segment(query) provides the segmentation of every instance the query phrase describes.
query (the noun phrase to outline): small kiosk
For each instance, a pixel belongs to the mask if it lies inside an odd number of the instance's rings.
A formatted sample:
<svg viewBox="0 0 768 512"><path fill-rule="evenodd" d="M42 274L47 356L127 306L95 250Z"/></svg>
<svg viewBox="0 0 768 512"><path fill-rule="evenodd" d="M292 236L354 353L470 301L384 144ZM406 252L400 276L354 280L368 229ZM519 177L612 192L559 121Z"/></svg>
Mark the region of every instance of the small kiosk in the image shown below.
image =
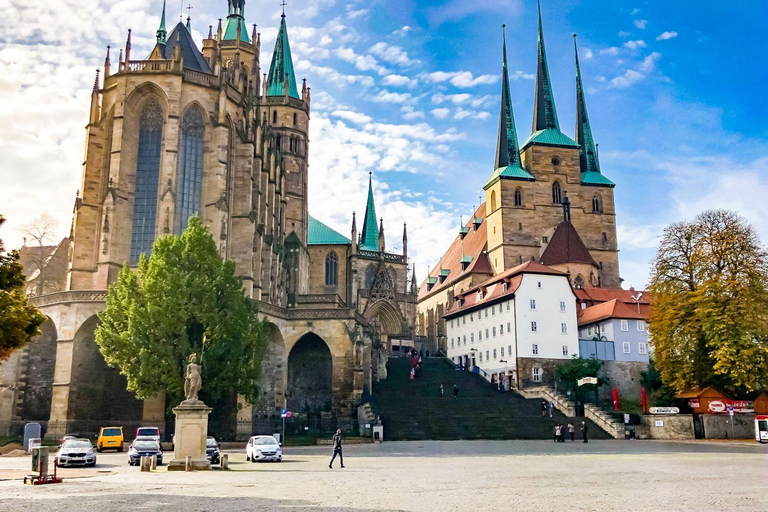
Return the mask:
<svg viewBox="0 0 768 512"><path fill-rule="evenodd" d="M764 443L768 443L768 392L765 392L754 401L755 417L755 438L757 442Z"/></svg>

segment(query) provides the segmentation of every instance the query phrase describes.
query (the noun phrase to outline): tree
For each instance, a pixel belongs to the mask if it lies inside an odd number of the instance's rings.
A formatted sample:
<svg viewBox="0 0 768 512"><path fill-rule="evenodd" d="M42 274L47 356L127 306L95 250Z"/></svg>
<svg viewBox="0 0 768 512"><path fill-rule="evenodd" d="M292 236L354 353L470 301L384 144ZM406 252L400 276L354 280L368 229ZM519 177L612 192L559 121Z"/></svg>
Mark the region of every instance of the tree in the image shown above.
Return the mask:
<svg viewBox="0 0 768 512"><path fill-rule="evenodd" d="M676 406L680 400L676 399L676 394L674 389L663 383L661 376L655 365L655 356L651 355L649 358L648 368L640 373L642 387L646 389L650 395L650 402L656 406Z"/></svg>
<svg viewBox="0 0 768 512"><path fill-rule="evenodd" d="M45 316L36 308L29 303L24 291L25 281L17 250L6 254L2 240L0 240L0 361L7 359L12 351L24 345L31 337L40 334L39 327L45 320ZM0 214L0 227L6 221Z"/></svg>
<svg viewBox="0 0 768 512"><path fill-rule="evenodd" d="M212 404L228 400L237 392L252 404L258 396L257 382L265 343L263 323L258 320L255 303L243 295L241 283L234 275L234 263L223 261L207 228L195 215L190 219L188 229L180 236L164 236L155 241L150 258L142 254L136 274L127 265L121 270L115 283L109 287L105 309L99 316L101 323L96 331L96 341L108 365L116 367L126 376L128 389L141 399L149 398L165 390L169 405L175 406L183 397L185 369L190 353L196 353L202 368L203 389L201 395Z"/></svg>
<svg viewBox="0 0 768 512"><path fill-rule="evenodd" d="M655 348L656 365L663 381L678 392L713 385L737 395L763 388L768 384L768 258L753 227L735 213L722 209L702 212L694 221L671 224L664 232L652 270L650 290L653 295L649 326L650 341Z"/></svg>
<svg viewBox="0 0 768 512"><path fill-rule="evenodd" d="M23 225L21 230L25 237L25 244L29 238L36 249L29 258L29 261L37 271L35 291L34 295L41 295L49 291L60 291L61 287L59 283L63 283L62 274L66 273L66 267L58 262L58 268L49 267L50 252L45 250L46 246L56 242L56 230L59 224L49 213L43 213L28 224ZM49 278L49 272L53 275Z"/></svg>
<svg viewBox="0 0 768 512"><path fill-rule="evenodd" d="M584 359L574 354L570 360L557 366L556 371L560 382L566 389L585 393L594 392L597 397L597 388L608 383L608 379L599 377L600 370L602 369L603 362L595 358ZM578 386L578 380L587 377L594 377L599 379L597 385L591 384L585 384L582 386Z"/></svg>

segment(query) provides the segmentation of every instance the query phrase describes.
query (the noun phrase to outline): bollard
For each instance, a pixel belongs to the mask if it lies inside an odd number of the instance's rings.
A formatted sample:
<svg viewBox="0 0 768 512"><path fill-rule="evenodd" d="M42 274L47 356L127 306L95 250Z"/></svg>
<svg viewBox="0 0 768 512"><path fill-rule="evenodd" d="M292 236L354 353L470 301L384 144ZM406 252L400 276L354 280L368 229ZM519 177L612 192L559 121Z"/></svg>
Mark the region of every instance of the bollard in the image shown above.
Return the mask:
<svg viewBox="0 0 768 512"><path fill-rule="evenodd" d="M185 461L185 471L192 471L192 467L191 456L186 456Z"/></svg>
<svg viewBox="0 0 768 512"><path fill-rule="evenodd" d="M140 459L140 471L143 472L149 472L150 470L150 458L146 456L142 456Z"/></svg>
<svg viewBox="0 0 768 512"><path fill-rule="evenodd" d="M151 457L151 470L156 470L157 468L157 457L158 456L154 455L152 456Z"/></svg>
<svg viewBox="0 0 768 512"><path fill-rule="evenodd" d="M221 469L226 470L228 470L228 454L223 454L221 455L220 456L220 463Z"/></svg>

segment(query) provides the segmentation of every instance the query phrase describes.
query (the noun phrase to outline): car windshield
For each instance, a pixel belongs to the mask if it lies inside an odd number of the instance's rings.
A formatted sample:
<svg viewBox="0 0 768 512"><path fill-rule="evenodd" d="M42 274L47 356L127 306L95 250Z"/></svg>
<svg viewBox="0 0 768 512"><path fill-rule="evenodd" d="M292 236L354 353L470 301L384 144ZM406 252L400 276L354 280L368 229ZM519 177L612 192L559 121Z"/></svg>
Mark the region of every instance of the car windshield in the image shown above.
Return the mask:
<svg viewBox="0 0 768 512"><path fill-rule="evenodd" d="M208 438L207 441L207 446L209 447L213 447L217 446L217 442L215 438Z"/></svg>
<svg viewBox="0 0 768 512"><path fill-rule="evenodd" d="M66 449L88 449L92 448L92 444L89 440L75 439L73 440L68 440L64 443L63 448Z"/></svg>
<svg viewBox="0 0 768 512"><path fill-rule="evenodd" d="M270 436L265 436L267 437L260 437L255 439L254 441L254 445L277 445L278 443L276 439L274 437Z"/></svg>
<svg viewBox="0 0 768 512"><path fill-rule="evenodd" d="M122 435L122 433L121 429L117 428L107 428L103 429L102 434L104 436L118 436Z"/></svg>
<svg viewBox="0 0 768 512"><path fill-rule="evenodd" d="M159 435L159 429L155 428L139 428L137 434L137 436L155 436Z"/></svg>
<svg viewBox="0 0 768 512"><path fill-rule="evenodd" d="M134 448L137 450L157 450L158 446L157 442L153 441L134 441Z"/></svg>

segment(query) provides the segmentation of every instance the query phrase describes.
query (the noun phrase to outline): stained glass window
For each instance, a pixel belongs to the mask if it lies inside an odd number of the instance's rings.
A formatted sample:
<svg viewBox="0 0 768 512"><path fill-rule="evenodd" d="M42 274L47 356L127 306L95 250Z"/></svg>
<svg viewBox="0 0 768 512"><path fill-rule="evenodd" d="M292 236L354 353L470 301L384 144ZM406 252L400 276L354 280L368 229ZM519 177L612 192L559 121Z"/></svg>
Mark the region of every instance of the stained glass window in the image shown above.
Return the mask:
<svg viewBox="0 0 768 512"><path fill-rule="evenodd" d="M202 183L204 137L205 126L202 112L197 108L192 108L185 113L182 119L177 172L177 187L175 221L175 233L180 234L187 228L189 218L200 211Z"/></svg>
<svg viewBox="0 0 768 512"><path fill-rule="evenodd" d="M338 282L338 260L337 256L335 252L332 251L327 254L325 261L325 282L326 286L337 286Z"/></svg>
<svg viewBox="0 0 768 512"><path fill-rule="evenodd" d="M140 118L139 137L134 198L130 259L130 264L136 264L142 253L150 254L155 235L159 174L161 150L163 119L163 113L159 103L153 100L145 106Z"/></svg>

